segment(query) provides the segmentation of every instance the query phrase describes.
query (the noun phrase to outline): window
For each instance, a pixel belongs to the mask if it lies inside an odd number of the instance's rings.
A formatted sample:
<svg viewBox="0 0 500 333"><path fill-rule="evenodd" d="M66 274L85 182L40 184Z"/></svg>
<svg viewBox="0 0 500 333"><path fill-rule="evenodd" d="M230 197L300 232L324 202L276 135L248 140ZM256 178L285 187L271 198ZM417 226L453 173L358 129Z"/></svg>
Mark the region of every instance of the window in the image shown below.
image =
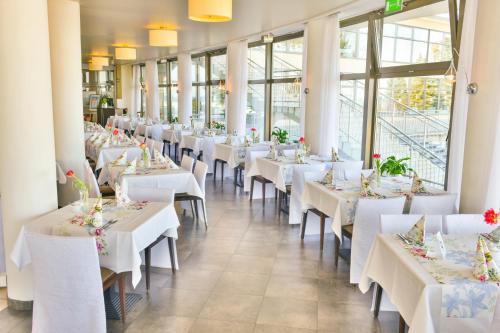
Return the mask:
<svg viewBox="0 0 500 333"><path fill-rule="evenodd" d="M145 84L145 65L140 65L140 73L141 93L141 104L140 114L143 118L146 112L146 103Z"/></svg>
<svg viewBox="0 0 500 333"><path fill-rule="evenodd" d="M273 43L272 56L272 71L271 108L272 112L271 117L271 128L278 127L287 130L291 140L296 140L300 137L301 101L301 95L300 91L301 85L303 50L303 37L298 37Z"/></svg>
<svg viewBox="0 0 500 333"><path fill-rule="evenodd" d="M203 56L197 56L192 59L192 80L193 84L192 91L192 115L195 126L199 126L203 127L205 122L206 106L206 58L203 54Z"/></svg>
<svg viewBox="0 0 500 333"><path fill-rule="evenodd" d="M168 89L167 85L168 81L167 74L167 68L168 64L165 62L161 63L158 63L158 73L159 87L160 109L160 119L168 119Z"/></svg>
<svg viewBox="0 0 500 333"><path fill-rule="evenodd" d="M226 91L225 86L227 71L227 58L226 54L214 54L209 56L210 66L210 115L210 121L226 123Z"/></svg>
<svg viewBox="0 0 500 333"><path fill-rule="evenodd" d="M169 120L172 121L178 118L178 65L177 60L171 60L168 62L169 68L169 77L170 81L168 86L170 91L170 111Z"/></svg>
<svg viewBox="0 0 500 333"><path fill-rule="evenodd" d="M248 48L248 76L249 82L247 92L247 106L246 119L247 133L250 133L251 129L255 128L262 140L265 136L266 95L265 91L266 85L266 45L259 45Z"/></svg>
<svg viewBox="0 0 500 333"><path fill-rule="evenodd" d="M427 182L442 189L446 184L449 127L450 126L453 84L444 78L452 57L452 48L457 42L452 39L450 32L450 19L457 19L457 13L450 13L447 1L437 1L430 4L425 0L415 0L400 13L385 16L377 11L341 22L341 81L339 148L340 153L344 158L355 159L364 159L366 168L370 166L372 153L380 153L384 159L394 154L397 158L410 157L409 165Z"/></svg>

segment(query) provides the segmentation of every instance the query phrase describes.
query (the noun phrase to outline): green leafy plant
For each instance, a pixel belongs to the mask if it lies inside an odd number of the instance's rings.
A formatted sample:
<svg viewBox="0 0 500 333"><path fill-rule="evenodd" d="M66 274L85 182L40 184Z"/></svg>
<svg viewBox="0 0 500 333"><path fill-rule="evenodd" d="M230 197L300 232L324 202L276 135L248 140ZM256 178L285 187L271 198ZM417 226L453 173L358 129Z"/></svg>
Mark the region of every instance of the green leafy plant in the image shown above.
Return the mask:
<svg viewBox="0 0 500 333"><path fill-rule="evenodd" d="M406 175L409 171L413 171L413 169L409 167L406 161L410 160L410 157L406 157L404 158L398 159L394 156L390 156L381 164L380 169L381 174L384 175L384 174L392 176L402 175Z"/></svg>
<svg viewBox="0 0 500 333"><path fill-rule="evenodd" d="M178 123L178 117L173 117L172 119L172 123Z"/></svg>
<svg viewBox="0 0 500 333"><path fill-rule="evenodd" d="M288 138L288 132L285 130L278 127L274 127L272 133L272 137L276 138L277 141L281 144L285 144Z"/></svg>
<svg viewBox="0 0 500 333"><path fill-rule="evenodd" d="M212 121L211 124L211 128L219 130L224 130L225 128L225 124L222 122Z"/></svg>
<svg viewBox="0 0 500 333"><path fill-rule="evenodd" d="M102 105L106 105L108 101L108 97L106 96L102 96L100 99L99 105L100 103L101 107Z"/></svg>

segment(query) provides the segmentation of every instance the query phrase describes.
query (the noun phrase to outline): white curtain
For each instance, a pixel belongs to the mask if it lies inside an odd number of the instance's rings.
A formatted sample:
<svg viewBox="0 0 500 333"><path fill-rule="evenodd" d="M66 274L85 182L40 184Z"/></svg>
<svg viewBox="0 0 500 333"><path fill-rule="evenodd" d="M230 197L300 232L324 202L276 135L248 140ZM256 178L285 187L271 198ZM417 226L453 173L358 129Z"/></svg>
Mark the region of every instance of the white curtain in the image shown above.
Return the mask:
<svg viewBox="0 0 500 333"><path fill-rule="evenodd" d="M227 49L227 74L226 87L229 92L227 96L227 102L226 117L228 133L235 131L240 135L244 135L246 130L247 91L248 83L248 40L229 42Z"/></svg>
<svg viewBox="0 0 500 333"><path fill-rule="evenodd" d="M187 125L191 124L190 123L190 118L192 115L192 88L191 65L191 55L186 53L178 54L178 111L179 123Z"/></svg>
<svg viewBox="0 0 500 333"><path fill-rule="evenodd" d="M138 65L134 65L132 71L132 79L133 81L132 86L133 92L131 97L130 114L131 118L136 118L137 114L140 110L141 96L140 71L140 66Z"/></svg>
<svg viewBox="0 0 500 333"><path fill-rule="evenodd" d="M472 68L474 49L474 40L477 11L477 0L467 0L465 9L460 54L460 58L457 70L457 76L453 116L450 143L450 149L448 179L448 190L452 193L457 193L457 208L460 201L460 197L464 159L464 155L467 119L469 104L469 96L466 92L468 82L468 78L472 78Z"/></svg>
<svg viewBox="0 0 500 333"><path fill-rule="evenodd" d="M310 91L306 96L305 127L305 140L311 144L312 152L322 155L329 155L332 147L338 150L339 124L340 73L339 68L340 57L339 40L340 32L338 15L337 14L311 21L307 25L307 87Z"/></svg>
<svg viewBox="0 0 500 333"><path fill-rule="evenodd" d="M160 106L159 87L157 61L155 60L146 61L145 74L146 103L146 118L154 120L160 120Z"/></svg>
<svg viewBox="0 0 500 333"><path fill-rule="evenodd" d="M300 136L305 137L306 110L306 99L307 95L305 93L305 89L307 88L308 76L308 70L307 66L308 58L308 26L306 23L304 26L303 48L302 69L302 76L300 90L300 98L301 102L300 113Z"/></svg>

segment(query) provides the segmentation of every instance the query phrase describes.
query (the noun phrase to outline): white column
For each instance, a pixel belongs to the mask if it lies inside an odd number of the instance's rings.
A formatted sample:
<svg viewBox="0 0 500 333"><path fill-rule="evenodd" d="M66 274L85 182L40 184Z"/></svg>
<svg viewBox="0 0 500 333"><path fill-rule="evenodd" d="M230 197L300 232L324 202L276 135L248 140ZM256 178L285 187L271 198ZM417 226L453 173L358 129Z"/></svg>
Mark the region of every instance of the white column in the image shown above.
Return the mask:
<svg viewBox="0 0 500 333"><path fill-rule="evenodd" d="M134 90L133 86L133 82L132 65L129 64L120 66L121 76L122 97L124 108L128 108L128 115L130 115L132 111L132 103Z"/></svg>
<svg viewBox="0 0 500 333"><path fill-rule="evenodd" d="M497 15L500 11L500 2L496 0L480 0L478 4L474 49L474 56L471 81L479 84L478 94L470 96L467 124L461 198L461 211L467 213L479 213L488 208L500 209L500 94L500 63L498 59L500 55L500 45L497 34L500 29L500 22Z"/></svg>
<svg viewBox="0 0 500 333"><path fill-rule="evenodd" d="M192 115L192 88L191 65L191 58L190 54L184 53L178 55L178 112L179 122L186 125L190 125L190 118Z"/></svg>
<svg viewBox="0 0 500 333"><path fill-rule="evenodd" d="M332 147L338 149L338 125L340 82L339 59L340 59L339 40L340 29L337 14L311 21L307 25L307 64L306 87L310 90L306 96L305 127L305 136L306 142L310 143L313 152L322 155L329 155Z"/></svg>
<svg viewBox="0 0 500 333"><path fill-rule="evenodd" d="M52 79L52 95L56 159L64 171L71 169L83 178L84 172L85 152L83 118L82 83L81 58L80 23L80 2L69 0L48 0L49 29ZM58 184L58 198L59 206L64 206L78 200L78 194L72 187L72 183L68 182L64 184Z"/></svg>
<svg viewBox="0 0 500 333"><path fill-rule="evenodd" d="M146 61L145 72L146 103L146 117L155 120L160 120L160 105L158 73L158 69L156 60L152 60L150 61Z"/></svg>
<svg viewBox="0 0 500 333"><path fill-rule="evenodd" d="M51 81L47 0L0 1L0 45L2 45L0 60L0 75L3 83L0 92L0 190L2 205L2 216L4 232L5 252L9 255L22 225L29 223L32 219L57 208L56 172L55 161ZM10 300L29 301L33 299L31 271L29 267L19 271L14 265L11 260L7 260L6 265L8 280L8 296Z"/></svg>
<svg viewBox="0 0 500 333"><path fill-rule="evenodd" d="M248 44L247 40L243 40L229 43L227 49L227 75L226 88L229 93L227 96L227 104L226 117L228 133L235 131L240 135L244 135L246 130L247 93L248 81Z"/></svg>

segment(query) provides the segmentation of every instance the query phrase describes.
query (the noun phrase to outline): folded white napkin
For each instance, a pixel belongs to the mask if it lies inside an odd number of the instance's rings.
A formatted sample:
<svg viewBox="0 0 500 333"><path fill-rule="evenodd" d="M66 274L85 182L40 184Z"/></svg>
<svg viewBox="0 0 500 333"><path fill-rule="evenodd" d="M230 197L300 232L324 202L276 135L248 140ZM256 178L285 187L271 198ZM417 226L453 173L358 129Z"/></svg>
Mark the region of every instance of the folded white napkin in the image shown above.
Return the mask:
<svg viewBox="0 0 500 333"><path fill-rule="evenodd" d="M323 183L327 185L334 185L335 179L334 171L332 167L331 169L328 170L328 171L325 175L323 179Z"/></svg>
<svg viewBox="0 0 500 333"><path fill-rule="evenodd" d="M340 160L337 152L335 148L332 147L331 152L331 160L334 162L336 162Z"/></svg>
<svg viewBox="0 0 500 333"><path fill-rule="evenodd" d="M109 136L101 145L100 147L103 148L107 148L109 147L111 142L111 138Z"/></svg>
<svg viewBox="0 0 500 333"><path fill-rule="evenodd" d="M122 166L127 165L127 151L125 150L119 157L112 162L113 165L118 166Z"/></svg>
<svg viewBox="0 0 500 333"><path fill-rule="evenodd" d="M270 148L270 150L267 156L267 158L274 160L278 159L277 158L277 153L274 145L271 145Z"/></svg>
<svg viewBox="0 0 500 333"><path fill-rule="evenodd" d="M418 176L416 172L415 171L413 178L411 189L411 192L414 193L426 193L428 192L425 188L423 184L423 180Z"/></svg>
<svg viewBox="0 0 500 333"><path fill-rule="evenodd" d="M135 159L129 162L128 162L126 167L123 171L122 174L134 174L136 171L137 164L137 160Z"/></svg>
<svg viewBox="0 0 500 333"><path fill-rule="evenodd" d="M361 175L361 185L360 196L365 197L379 197L379 195L378 195L372 190L370 178L369 177L365 177L362 173Z"/></svg>
<svg viewBox="0 0 500 333"><path fill-rule="evenodd" d="M102 206L102 197L98 197L96 204L94 206L84 218L85 223L89 225L91 225L96 228L98 228L102 227L103 223Z"/></svg>
<svg viewBox="0 0 500 333"><path fill-rule="evenodd" d="M426 221L425 216L422 216L410 230L406 233L406 237L414 242L419 245L424 245L425 241L425 231Z"/></svg>
<svg viewBox="0 0 500 333"><path fill-rule="evenodd" d="M157 149L154 149L154 158L157 163L166 164L167 164L167 160L166 159L163 155L164 154L160 153Z"/></svg>
<svg viewBox="0 0 500 333"><path fill-rule="evenodd" d="M127 194L123 191L118 183L116 183L115 186L115 193L116 203L117 207L122 207L126 205L131 202L131 201Z"/></svg>
<svg viewBox="0 0 500 333"><path fill-rule="evenodd" d="M490 280L500 282L500 272L496 263L495 262L483 236L479 235L477 243L475 261L473 269L473 276L479 280L484 282Z"/></svg>

